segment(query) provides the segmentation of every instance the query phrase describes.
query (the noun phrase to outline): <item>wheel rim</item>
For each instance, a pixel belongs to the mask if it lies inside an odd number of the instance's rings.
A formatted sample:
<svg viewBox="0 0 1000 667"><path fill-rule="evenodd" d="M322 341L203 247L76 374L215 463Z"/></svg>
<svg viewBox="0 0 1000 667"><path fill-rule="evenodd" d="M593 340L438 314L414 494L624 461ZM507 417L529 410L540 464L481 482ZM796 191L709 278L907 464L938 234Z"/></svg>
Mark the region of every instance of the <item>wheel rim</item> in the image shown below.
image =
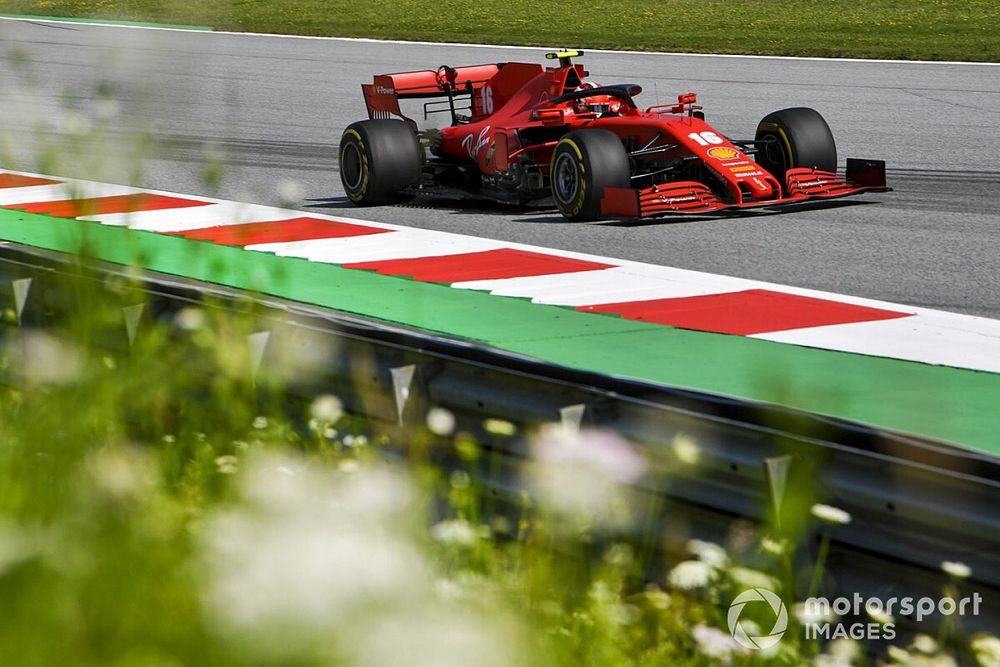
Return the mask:
<svg viewBox="0 0 1000 667"><path fill-rule="evenodd" d="M360 187L363 176L363 157L360 149L355 142L346 142L341 150L341 174L346 189L350 191L355 191Z"/></svg>
<svg viewBox="0 0 1000 667"><path fill-rule="evenodd" d="M574 202L579 190L579 172L577 163L573 156L567 153L561 153L556 158L552 174L553 192L558 202L564 204L570 204Z"/></svg>
<svg viewBox="0 0 1000 667"><path fill-rule="evenodd" d="M769 134L763 137L763 146L762 150L764 159L770 164L777 165L783 170L787 170L789 166L789 160L780 141L777 136Z"/></svg>

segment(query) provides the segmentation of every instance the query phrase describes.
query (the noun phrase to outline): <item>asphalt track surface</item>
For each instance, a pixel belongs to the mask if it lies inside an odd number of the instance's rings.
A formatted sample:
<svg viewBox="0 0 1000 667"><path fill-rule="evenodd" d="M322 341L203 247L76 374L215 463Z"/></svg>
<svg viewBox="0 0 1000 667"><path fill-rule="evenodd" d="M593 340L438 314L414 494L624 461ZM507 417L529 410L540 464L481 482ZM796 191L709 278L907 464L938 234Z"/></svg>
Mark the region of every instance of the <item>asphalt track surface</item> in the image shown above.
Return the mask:
<svg viewBox="0 0 1000 667"><path fill-rule="evenodd" d="M672 101L678 92L697 91L711 123L734 138L751 137L758 120L770 111L791 106L813 106L826 117L837 139L840 157L885 158L894 191L777 214L672 218L638 222L566 223L557 212L424 199L408 206L356 209L344 197L337 170L337 145L344 126L365 116L359 85L376 73L510 60L541 61L545 49L486 48L271 37L0 20L0 158L6 167L276 205L291 205L381 221L489 237L1000 318L1000 66L596 53L582 59L599 83L636 82L645 88L640 104ZM156 139L140 174L135 171L136 136L145 133ZM107 126L100 142L79 139L79 128Z"/></svg>

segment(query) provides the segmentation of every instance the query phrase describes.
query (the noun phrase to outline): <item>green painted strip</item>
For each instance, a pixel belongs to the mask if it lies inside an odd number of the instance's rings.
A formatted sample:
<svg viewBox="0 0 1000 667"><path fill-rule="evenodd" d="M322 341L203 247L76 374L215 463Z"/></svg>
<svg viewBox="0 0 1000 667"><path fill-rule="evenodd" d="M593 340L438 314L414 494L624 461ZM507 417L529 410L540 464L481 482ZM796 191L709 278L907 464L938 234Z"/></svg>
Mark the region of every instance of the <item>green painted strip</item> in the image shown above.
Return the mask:
<svg viewBox="0 0 1000 667"><path fill-rule="evenodd" d="M179 24L159 23L144 21L138 21L103 19L82 17L64 17L28 15L0 13L0 18L23 20L27 20L91 24L115 26L125 26L196 31L213 31L213 27Z"/></svg>
<svg viewBox="0 0 1000 667"><path fill-rule="evenodd" d="M896 430L924 435L1000 454L999 437L1000 375L995 374L814 349L736 336L688 331L583 312L355 270L171 236L0 209L0 239L69 253L81 250L100 259L265 293L471 340L567 366L792 407Z"/></svg>

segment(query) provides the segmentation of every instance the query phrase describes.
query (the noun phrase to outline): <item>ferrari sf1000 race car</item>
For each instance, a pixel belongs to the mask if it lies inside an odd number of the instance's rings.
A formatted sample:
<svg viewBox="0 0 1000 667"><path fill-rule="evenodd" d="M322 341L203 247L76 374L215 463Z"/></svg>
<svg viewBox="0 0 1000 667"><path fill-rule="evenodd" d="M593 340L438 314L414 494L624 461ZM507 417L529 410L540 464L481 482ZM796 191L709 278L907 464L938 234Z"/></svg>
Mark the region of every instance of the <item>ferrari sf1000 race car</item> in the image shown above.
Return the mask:
<svg viewBox="0 0 1000 667"><path fill-rule="evenodd" d="M343 133L339 151L340 174L347 196L357 205L376 205L403 202L418 194L456 194L532 206L554 205L569 220L584 221L612 217L628 218L782 205L886 189L884 161L848 159L844 176L836 174L837 153L830 127L816 110L798 107L773 112L761 119L753 140L732 139L708 124L694 92L681 94L675 103L639 108L634 99L642 90L637 84L600 85L588 81L584 66L572 62L579 50L546 54L559 66L512 62L377 75L371 84L361 85L370 120L352 123ZM437 111L451 116L445 127L422 129L400 109L401 100L423 100L424 121Z"/></svg>

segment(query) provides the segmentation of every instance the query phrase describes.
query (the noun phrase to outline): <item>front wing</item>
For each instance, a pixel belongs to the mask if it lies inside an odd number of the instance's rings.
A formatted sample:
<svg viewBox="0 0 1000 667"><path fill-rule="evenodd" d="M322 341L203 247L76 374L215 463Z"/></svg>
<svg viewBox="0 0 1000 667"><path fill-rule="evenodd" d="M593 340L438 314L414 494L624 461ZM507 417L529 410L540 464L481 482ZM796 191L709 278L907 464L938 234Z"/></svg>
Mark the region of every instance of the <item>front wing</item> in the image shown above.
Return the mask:
<svg viewBox="0 0 1000 667"><path fill-rule="evenodd" d="M848 159L845 176L831 172L809 168L795 168L787 171L785 196L775 199L746 201L738 203L725 203L705 184L695 181L684 181L661 184L642 189L607 187L601 202L602 214L609 217L636 218L672 214L708 213L728 209L739 209L788 205L816 199L832 199L867 192L883 192L892 190L886 186L885 163L879 160Z"/></svg>

